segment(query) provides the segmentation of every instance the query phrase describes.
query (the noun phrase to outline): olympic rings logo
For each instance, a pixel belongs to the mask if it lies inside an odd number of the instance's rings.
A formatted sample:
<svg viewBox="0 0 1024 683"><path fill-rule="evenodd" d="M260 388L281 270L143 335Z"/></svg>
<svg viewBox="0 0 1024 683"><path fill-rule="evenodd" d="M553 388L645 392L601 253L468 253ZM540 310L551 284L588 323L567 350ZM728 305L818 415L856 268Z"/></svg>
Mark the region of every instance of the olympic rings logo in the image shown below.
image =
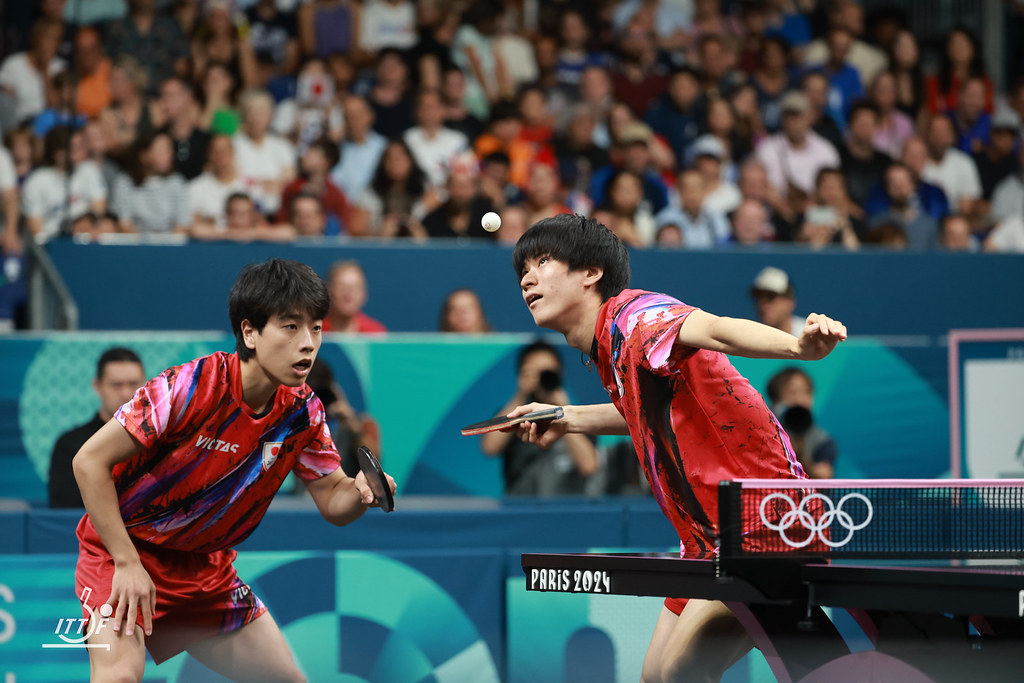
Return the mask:
<svg viewBox="0 0 1024 683"><path fill-rule="evenodd" d="M798 506L791 497L783 493L774 492L766 496L760 503L760 519L768 529L777 531L784 542L794 548L802 548L811 543L816 535L822 543L832 548L841 547L850 541L855 531L865 528L873 519L873 506L867 497L860 493L855 492L847 493L836 504L828 497L819 493L813 493L803 498ZM775 498L788 502L790 509L781 518L777 524L770 521L765 512L767 504ZM842 508L850 500L861 500L866 507L866 518L861 522L855 524L851 515ZM795 541L788 537L786 531L798 523L809 532L806 539ZM831 540L823 532L831 527L834 522L847 531L841 540ZM814 516L807 508L813 500L821 500L825 511L818 520Z"/></svg>

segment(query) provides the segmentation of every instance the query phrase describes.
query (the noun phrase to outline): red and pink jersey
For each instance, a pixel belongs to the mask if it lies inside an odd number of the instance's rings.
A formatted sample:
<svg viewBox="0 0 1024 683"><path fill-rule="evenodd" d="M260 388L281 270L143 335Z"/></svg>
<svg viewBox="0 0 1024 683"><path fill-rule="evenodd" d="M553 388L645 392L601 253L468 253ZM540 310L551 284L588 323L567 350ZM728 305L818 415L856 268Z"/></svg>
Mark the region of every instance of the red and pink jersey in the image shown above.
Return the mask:
<svg viewBox="0 0 1024 683"><path fill-rule="evenodd" d="M167 370L144 385L114 416L142 446L142 451L113 469L121 514L128 532L137 539L177 550L211 552L232 547L244 539L255 529L285 478L292 471L305 482L322 477L340 467L340 459L329 430L321 402L306 385L296 388L280 386L268 411L258 415L241 399L240 362L236 354L219 352Z"/></svg>
<svg viewBox="0 0 1024 683"><path fill-rule="evenodd" d="M782 428L757 391L738 373L724 353L684 346L676 340L681 325L694 308L666 295L627 289L603 304L597 320L593 357L605 389L627 423L634 446L658 504L676 529L686 555L700 556L713 553L718 532L718 483L723 480L742 478L802 478L806 477Z"/></svg>

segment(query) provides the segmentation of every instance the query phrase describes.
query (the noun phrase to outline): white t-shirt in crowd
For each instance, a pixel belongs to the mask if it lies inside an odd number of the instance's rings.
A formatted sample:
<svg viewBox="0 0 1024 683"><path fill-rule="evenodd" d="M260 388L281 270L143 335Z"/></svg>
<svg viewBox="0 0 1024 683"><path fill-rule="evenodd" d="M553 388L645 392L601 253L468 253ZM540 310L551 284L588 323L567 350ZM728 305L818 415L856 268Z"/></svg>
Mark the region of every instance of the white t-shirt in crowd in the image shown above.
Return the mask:
<svg viewBox="0 0 1024 683"><path fill-rule="evenodd" d="M407 0L394 4L380 0L366 0L361 11L360 38L361 47L369 51L377 51L385 48L408 49L416 44L418 37L416 29L416 12L414 3Z"/></svg>
<svg viewBox="0 0 1024 683"><path fill-rule="evenodd" d="M0 86L11 91L15 99L15 114L18 121L23 121L38 114L46 108L46 78L65 70L65 61L56 57L51 60L45 76L37 71L31 63L27 52L20 52L10 56L0 64Z"/></svg>
<svg viewBox="0 0 1024 683"><path fill-rule="evenodd" d="M922 177L925 181L939 186L945 193L952 211L958 211L959 201L964 198L971 199L976 199L982 196L981 182L976 165L970 156L957 149L949 148L940 163L936 163L929 158L924 167Z"/></svg>
<svg viewBox="0 0 1024 683"><path fill-rule="evenodd" d="M5 147L0 146L0 192L17 188L17 179L16 170L11 155Z"/></svg>
<svg viewBox="0 0 1024 683"><path fill-rule="evenodd" d="M405 132L403 138L409 147L416 162L426 175L429 183L438 188L444 186L451 167L451 161L462 152L469 149L469 140L463 133L444 127L439 130L433 138L428 138L421 127L415 126Z"/></svg>
<svg viewBox="0 0 1024 683"><path fill-rule="evenodd" d="M209 172L205 172L188 183L188 192L190 209L193 216L212 221L218 226L224 226L226 222L226 202L231 195L240 192L248 194L250 190L240 175L236 175L231 181L224 183L213 174Z"/></svg>
<svg viewBox="0 0 1024 683"><path fill-rule="evenodd" d="M295 149L289 142L274 134L267 134L258 146L251 138L240 132L233 137L236 166L247 185L252 186L251 195L260 211L267 214L276 213L280 205L282 186L277 192L267 193L258 184L261 180L279 180L294 173L296 156Z"/></svg>
<svg viewBox="0 0 1024 683"><path fill-rule="evenodd" d="M1011 252L1024 253L1024 216L1018 214L1000 221L987 238L988 244L996 250L1002 252Z"/></svg>
<svg viewBox="0 0 1024 683"><path fill-rule="evenodd" d="M755 156L765 166L769 181L781 192L785 193L787 189L787 181L811 196L815 190L815 183L818 172L824 168L840 168L840 157L834 146L824 138L813 131L807 131L804 147L795 148L784 134L778 133L762 140L757 147Z"/></svg>
<svg viewBox="0 0 1024 683"><path fill-rule="evenodd" d="M42 219L42 229L36 236L37 241L44 242L59 234L65 214L68 185L64 173L52 167L42 167L32 172L25 181L22 191L23 212L27 217ZM70 220L74 220L88 213L94 202L108 199L108 193L99 167L93 161L85 161L77 166L71 175L70 186Z"/></svg>

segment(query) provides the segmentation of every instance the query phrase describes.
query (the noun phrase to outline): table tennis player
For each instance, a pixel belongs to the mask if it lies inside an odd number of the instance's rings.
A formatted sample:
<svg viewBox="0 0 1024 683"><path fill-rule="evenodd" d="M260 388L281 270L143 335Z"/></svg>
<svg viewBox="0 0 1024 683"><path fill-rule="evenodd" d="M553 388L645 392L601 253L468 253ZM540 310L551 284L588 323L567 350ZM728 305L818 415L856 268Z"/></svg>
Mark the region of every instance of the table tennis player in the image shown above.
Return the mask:
<svg viewBox="0 0 1024 683"><path fill-rule="evenodd" d="M757 391L734 368L725 354L749 357L812 360L826 357L847 334L843 324L824 315L810 314L799 338L753 321L715 316L664 294L628 289L631 274L628 253L618 238L602 223L577 215L563 214L540 220L518 240L512 257L523 297L537 325L563 334L568 344L589 356L585 362L595 366L612 403L564 407L564 418L548 422L525 422L516 427L522 439L547 446L567 433L629 434L658 504L679 534L683 556L698 557L714 554L718 530L717 491L720 480L743 478L805 478L786 434ZM648 683L666 681L713 681L752 647L752 641L723 602L669 599L660 614L643 663L642 680ZM513 409L508 416L517 416L546 406L534 402Z"/></svg>
<svg viewBox="0 0 1024 683"><path fill-rule="evenodd" d="M327 425L323 405L304 383L321 344L321 323L330 303L326 286L312 269L295 261L273 260L244 267L229 294L228 308L237 346L234 353L218 352L167 370L145 384L80 450L72 463L87 511L76 529L80 547L75 588L83 600L83 616L90 620L90 664L92 681L139 681L143 679L146 648L158 664L185 649L200 662L232 680L304 681L286 641L262 602L234 571L235 547L255 529L286 476L293 471L304 482L323 517L335 525L348 524L377 502L363 472L352 478L345 475Z"/></svg>

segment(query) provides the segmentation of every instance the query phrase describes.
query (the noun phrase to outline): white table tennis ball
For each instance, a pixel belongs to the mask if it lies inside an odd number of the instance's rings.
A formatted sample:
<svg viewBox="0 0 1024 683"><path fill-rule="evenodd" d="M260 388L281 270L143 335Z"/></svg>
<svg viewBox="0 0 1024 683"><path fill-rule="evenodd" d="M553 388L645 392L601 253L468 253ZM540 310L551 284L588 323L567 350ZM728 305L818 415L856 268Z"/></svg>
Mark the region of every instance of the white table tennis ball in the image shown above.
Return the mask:
<svg viewBox="0 0 1024 683"><path fill-rule="evenodd" d="M494 212L488 212L481 218L481 224L484 229L489 232L493 232L498 230L501 224L500 216Z"/></svg>

